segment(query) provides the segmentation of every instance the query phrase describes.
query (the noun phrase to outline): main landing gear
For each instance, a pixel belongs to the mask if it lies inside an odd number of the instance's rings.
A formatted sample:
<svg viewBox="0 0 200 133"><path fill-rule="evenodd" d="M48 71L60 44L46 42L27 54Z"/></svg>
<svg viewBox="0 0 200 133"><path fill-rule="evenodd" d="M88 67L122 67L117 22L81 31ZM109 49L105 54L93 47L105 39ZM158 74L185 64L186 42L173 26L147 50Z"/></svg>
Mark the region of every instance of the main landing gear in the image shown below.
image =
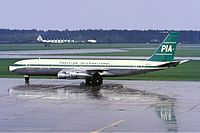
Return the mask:
<svg viewBox="0 0 200 133"><path fill-rule="evenodd" d="M29 76L28 75L24 75L25 80L25 84L29 84Z"/></svg>
<svg viewBox="0 0 200 133"><path fill-rule="evenodd" d="M86 85L99 86L103 84L103 79L101 75L97 72L96 72L91 76L93 77L86 77L86 81L85 79L86 82Z"/></svg>

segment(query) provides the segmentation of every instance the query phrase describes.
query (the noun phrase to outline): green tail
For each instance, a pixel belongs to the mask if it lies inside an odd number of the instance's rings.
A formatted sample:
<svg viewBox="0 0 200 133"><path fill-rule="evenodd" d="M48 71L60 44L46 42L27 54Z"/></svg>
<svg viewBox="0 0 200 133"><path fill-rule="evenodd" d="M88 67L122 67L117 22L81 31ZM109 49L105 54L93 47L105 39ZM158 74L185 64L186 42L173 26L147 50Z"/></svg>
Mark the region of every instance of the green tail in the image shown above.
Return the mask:
<svg viewBox="0 0 200 133"><path fill-rule="evenodd" d="M171 32L171 33L167 35L167 36L155 52L148 60L149 61L159 61L163 62L168 61L173 61L174 59L174 57L176 49L177 41L179 34L176 32Z"/></svg>

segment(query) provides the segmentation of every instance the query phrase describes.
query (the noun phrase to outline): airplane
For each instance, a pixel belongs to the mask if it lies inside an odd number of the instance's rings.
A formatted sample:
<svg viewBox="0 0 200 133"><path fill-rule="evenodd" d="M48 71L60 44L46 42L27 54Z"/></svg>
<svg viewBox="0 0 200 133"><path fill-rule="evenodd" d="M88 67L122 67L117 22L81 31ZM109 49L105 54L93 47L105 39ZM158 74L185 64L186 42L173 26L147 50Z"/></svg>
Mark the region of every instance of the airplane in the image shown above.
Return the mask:
<svg viewBox="0 0 200 133"><path fill-rule="evenodd" d="M37 39L38 42L47 43L59 44L66 43L75 43L75 41L74 40L64 39L48 39L50 40L43 39L41 35L39 35Z"/></svg>
<svg viewBox="0 0 200 133"><path fill-rule="evenodd" d="M24 75L25 81L28 84L30 76L57 76L58 79L85 79L85 84L93 86L99 86L103 84L103 77L108 77L125 76L130 75L143 74L154 71L163 70L174 67L189 60L178 61L174 61L174 57L176 49L178 36L179 36L178 32L170 32L154 53L151 57L146 60L137 60L107 59L102 60L98 59L39 59L32 59L22 60L17 62L10 66L9 67L9 71Z"/></svg>

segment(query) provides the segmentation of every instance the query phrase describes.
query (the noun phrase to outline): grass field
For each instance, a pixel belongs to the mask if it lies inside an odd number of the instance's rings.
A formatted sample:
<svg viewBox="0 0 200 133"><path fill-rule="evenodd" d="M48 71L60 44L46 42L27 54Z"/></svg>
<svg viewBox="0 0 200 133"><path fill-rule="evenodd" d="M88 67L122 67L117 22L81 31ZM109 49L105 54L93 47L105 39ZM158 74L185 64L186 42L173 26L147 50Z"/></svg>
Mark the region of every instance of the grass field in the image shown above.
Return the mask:
<svg viewBox="0 0 200 133"><path fill-rule="evenodd" d="M131 80L185 80L196 81L200 81L200 61L189 61L189 62L182 64L174 68L173 68L166 70L154 72L146 74L137 75L121 77L109 78L104 78L106 79ZM8 70L8 66L21 59L0 59L0 78L8 78L23 77L22 75L18 75L10 72ZM57 78L55 77L40 77L36 76L38 77L31 77L34 78Z"/></svg>

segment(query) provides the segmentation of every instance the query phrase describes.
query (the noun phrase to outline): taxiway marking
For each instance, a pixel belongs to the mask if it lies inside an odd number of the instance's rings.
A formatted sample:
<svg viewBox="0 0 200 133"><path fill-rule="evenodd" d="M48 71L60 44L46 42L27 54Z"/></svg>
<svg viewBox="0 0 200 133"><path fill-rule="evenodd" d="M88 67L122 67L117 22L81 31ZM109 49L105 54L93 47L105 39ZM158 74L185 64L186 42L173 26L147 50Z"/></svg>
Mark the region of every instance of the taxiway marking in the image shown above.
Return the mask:
<svg viewBox="0 0 200 133"><path fill-rule="evenodd" d="M92 132L90 133L97 133L105 129L112 127L125 121L123 118L122 120L120 120L111 124L108 125L102 128Z"/></svg>

